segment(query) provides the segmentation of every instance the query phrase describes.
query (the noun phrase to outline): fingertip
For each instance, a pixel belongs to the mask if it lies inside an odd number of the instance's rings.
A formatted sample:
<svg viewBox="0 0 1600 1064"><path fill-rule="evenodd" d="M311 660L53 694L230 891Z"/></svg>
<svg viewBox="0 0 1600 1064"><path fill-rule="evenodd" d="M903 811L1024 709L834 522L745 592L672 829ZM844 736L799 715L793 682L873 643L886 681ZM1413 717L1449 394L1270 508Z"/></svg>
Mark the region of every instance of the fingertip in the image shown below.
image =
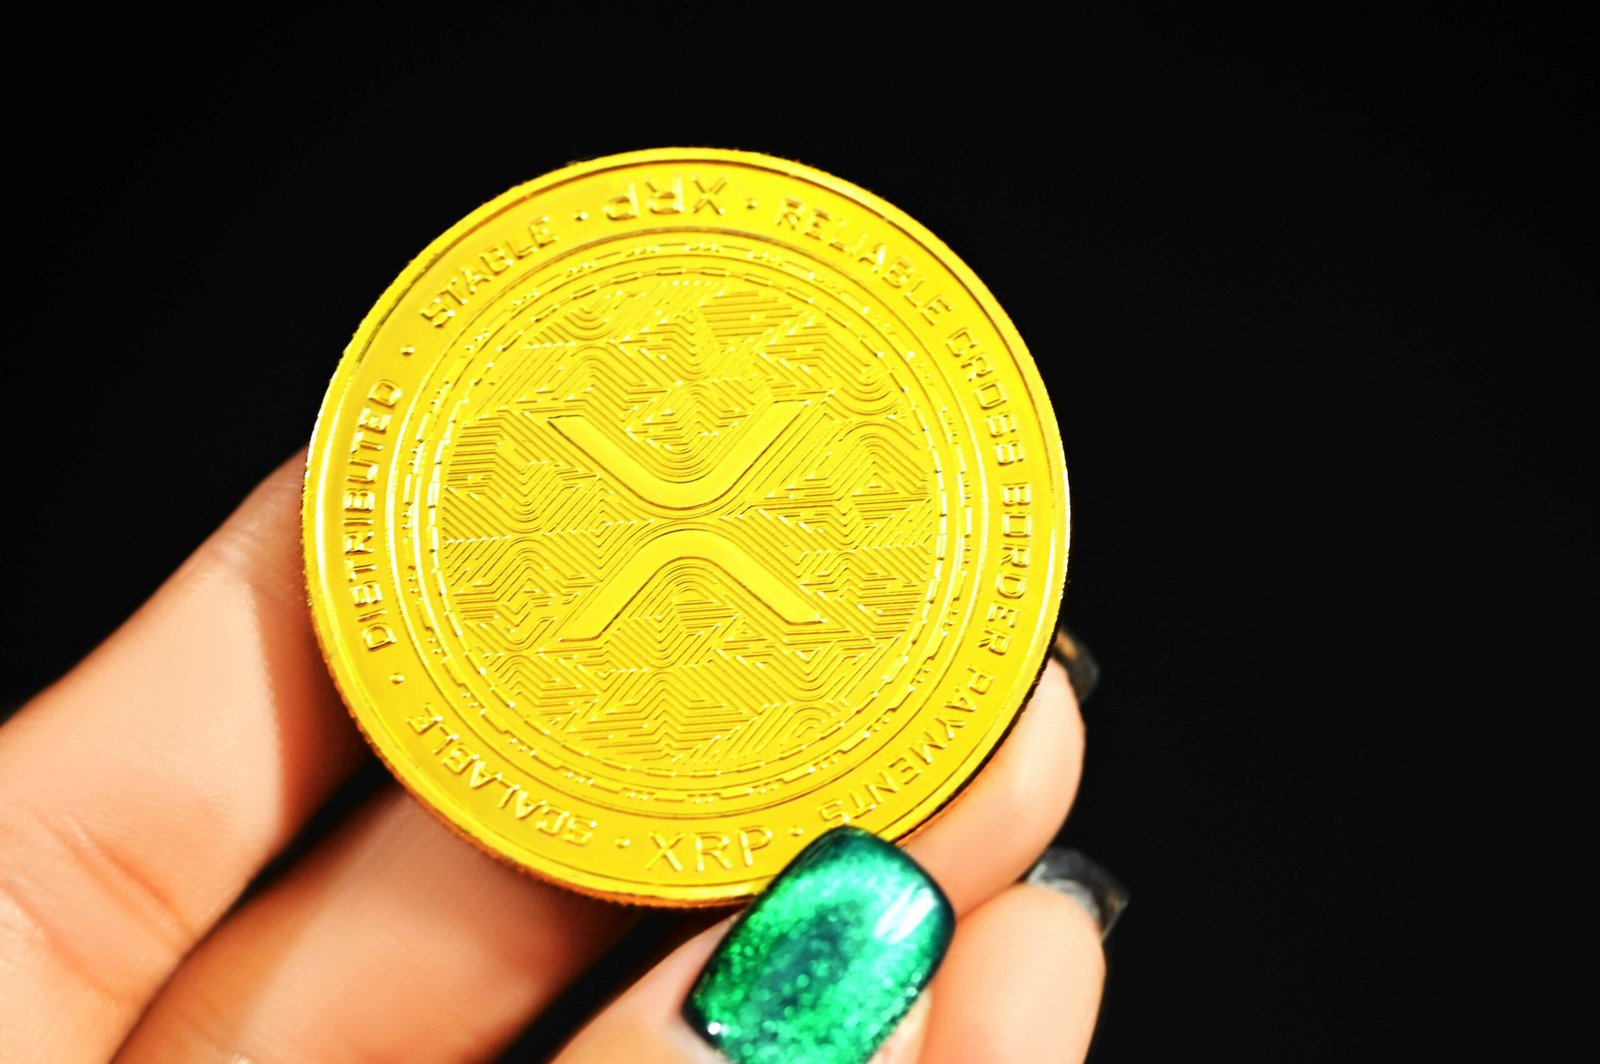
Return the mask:
<svg viewBox="0 0 1600 1064"><path fill-rule="evenodd" d="M1030 702L1031 707L1037 699L1043 699L1050 704L1060 706L1068 722L1081 736L1084 726L1080 700L1065 666L1053 656L1047 661Z"/></svg>
<svg viewBox="0 0 1600 1064"><path fill-rule="evenodd" d="M255 589L273 591L275 599L286 593L292 596L297 608L293 612L298 619L304 616L305 584L300 545L299 518L305 467L305 452L302 448L275 468L259 482L178 572L200 570L207 576L241 579Z"/></svg>
<svg viewBox="0 0 1600 1064"><path fill-rule="evenodd" d="M906 847L943 887L958 912L965 912L1005 889L1022 875L1057 834L1076 794L1083 763L1084 733L1082 718L1063 668L1053 660L1046 665L1023 713L992 759L960 797Z"/></svg>
<svg viewBox="0 0 1600 1064"><path fill-rule="evenodd" d="M693 1027L684 1010L692 988L705 965L735 921L730 916L683 942L590 1022L558 1053L555 1064L589 1064L593 1062L625 1060L632 1064L726 1064L725 1058L715 1051Z"/></svg>
<svg viewBox="0 0 1600 1064"><path fill-rule="evenodd" d="M1083 963L1092 963L1092 975L1103 981L1104 973L1103 936L1098 918L1079 899L1048 886L1022 882L1002 896L1007 905L1021 907L1025 914L1018 921L1048 929L1049 934L1056 937L1059 952L1078 958Z"/></svg>
<svg viewBox="0 0 1600 1064"><path fill-rule="evenodd" d="M936 1001L925 1037L922 1064L980 1064L1019 1061L1081 1061L1087 1052L1099 1006L1105 968L1098 927L1088 913L1069 898L1042 886L1017 885L987 902L962 920L944 967L934 981Z"/></svg>

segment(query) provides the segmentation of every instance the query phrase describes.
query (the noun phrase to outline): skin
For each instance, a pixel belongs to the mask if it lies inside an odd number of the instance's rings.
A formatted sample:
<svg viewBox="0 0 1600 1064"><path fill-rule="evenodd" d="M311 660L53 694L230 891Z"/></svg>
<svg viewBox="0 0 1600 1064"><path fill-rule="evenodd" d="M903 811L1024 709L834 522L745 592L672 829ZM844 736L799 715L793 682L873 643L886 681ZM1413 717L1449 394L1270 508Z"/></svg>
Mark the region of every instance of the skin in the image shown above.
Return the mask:
<svg viewBox="0 0 1600 1064"><path fill-rule="evenodd" d="M243 888L367 755L329 681L308 624L297 543L302 456L278 468L107 643L0 728L0 1025L13 1060L254 1061L476 1060L493 1057L626 928L629 912L527 878L472 849L391 785L258 895L235 907ZM947 892L959 915L954 944L930 989L878 1055L883 1062L1080 1061L1086 1052L1104 973L1098 932L1086 912L1060 894L1015 882L1054 836L1078 788L1084 726L1064 672L1052 661L1020 722L971 789L907 848ZM679 1005L729 922L693 934L594 1017L558 1058L564 1064L610 1061L710 1062L719 1058L679 1019Z"/></svg>

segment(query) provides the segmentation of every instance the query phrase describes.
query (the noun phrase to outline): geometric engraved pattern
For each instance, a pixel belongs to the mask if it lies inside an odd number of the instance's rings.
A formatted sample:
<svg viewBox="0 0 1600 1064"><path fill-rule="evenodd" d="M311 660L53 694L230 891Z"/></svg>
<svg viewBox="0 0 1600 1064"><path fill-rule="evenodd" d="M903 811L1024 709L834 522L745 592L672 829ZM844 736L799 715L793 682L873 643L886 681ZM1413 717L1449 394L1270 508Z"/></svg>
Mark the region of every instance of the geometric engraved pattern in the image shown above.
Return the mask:
<svg viewBox="0 0 1600 1064"><path fill-rule="evenodd" d="M547 300L497 326L495 358L454 418L435 487L436 593L475 687L507 708L525 734L599 767L646 773L668 789L693 787L803 754L807 745L865 723L888 676L929 618L942 534L935 454L916 409L865 325L843 323L791 291L690 265L624 290L595 285L584 296Z"/></svg>

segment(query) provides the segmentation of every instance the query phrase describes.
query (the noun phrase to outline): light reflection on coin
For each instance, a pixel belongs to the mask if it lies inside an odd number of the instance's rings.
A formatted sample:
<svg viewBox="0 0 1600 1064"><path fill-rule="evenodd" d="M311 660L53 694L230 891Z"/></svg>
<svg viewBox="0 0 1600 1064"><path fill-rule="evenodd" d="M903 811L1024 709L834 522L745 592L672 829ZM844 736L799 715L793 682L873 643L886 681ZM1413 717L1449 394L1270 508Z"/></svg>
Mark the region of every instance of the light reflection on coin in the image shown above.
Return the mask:
<svg viewBox="0 0 1600 1064"><path fill-rule="evenodd" d="M971 778L1007 731L1036 679L1051 639L1066 566L1068 510L1061 442L1043 385L1014 327L972 272L922 226L873 195L815 170L764 155L667 148L580 163L507 192L444 233L386 290L346 350L320 413L308 467L303 523L311 605L323 650L353 716L398 779L456 829L494 854L579 891L646 904L705 905L754 893L815 835L846 821L894 839L916 831Z"/></svg>

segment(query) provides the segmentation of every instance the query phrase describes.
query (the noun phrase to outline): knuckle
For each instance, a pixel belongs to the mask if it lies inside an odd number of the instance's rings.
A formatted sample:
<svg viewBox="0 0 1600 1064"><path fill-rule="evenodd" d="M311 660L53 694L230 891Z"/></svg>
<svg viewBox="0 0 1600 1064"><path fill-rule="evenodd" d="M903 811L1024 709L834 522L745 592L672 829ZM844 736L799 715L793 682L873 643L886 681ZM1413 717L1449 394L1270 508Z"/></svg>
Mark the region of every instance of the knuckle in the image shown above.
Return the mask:
<svg viewBox="0 0 1600 1064"><path fill-rule="evenodd" d="M0 949L8 953L7 967L52 971L117 1007L140 1006L176 961L194 933L186 918L138 864L118 855L81 822L65 813L47 814L14 797L0 794L0 917Z"/></svg>

